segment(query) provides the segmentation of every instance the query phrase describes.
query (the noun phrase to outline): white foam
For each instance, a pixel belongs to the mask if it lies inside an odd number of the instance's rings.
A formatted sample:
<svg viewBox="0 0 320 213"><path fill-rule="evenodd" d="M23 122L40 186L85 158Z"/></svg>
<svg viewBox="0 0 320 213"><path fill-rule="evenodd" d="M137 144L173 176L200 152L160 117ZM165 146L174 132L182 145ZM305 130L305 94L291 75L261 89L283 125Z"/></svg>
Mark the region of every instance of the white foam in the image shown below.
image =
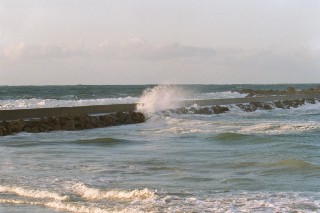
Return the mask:
<svg viewBox="0 0 320 213"><path fill-rule="evenodd" d="M246 97L247 94L242 94L238 92L226 91L222 91L224 92L216 92L204 93L196 94L194 98L192 99L217 99L234 98L242 98Z"/></svg>
<svg viewBox="0 0 320 213"><path fill-rule="evenodd" d="M191 212L195 211L200 212L219 212L217 213L232 212L302 212L317 212L320 207L320 201L316 197L312 197L295 193L256 193L228 194L224 193L224 196L218 195L201 199L194 197L188 197L184 199L174 196L167 196L162 200L166 205L162 212Z"/></svg>
<svg viewBox="0 0 320 213"><path fill-rule="evenodd" d="M91 213L105 213L114 212L112 211L106 210L102 208L96 207L92 207L84 205L72 203L53 202L52 202L49 202L42 204L48 207L56 209L65 210L70 212L74 212Z"/></svg>
<svg viewBox="0 0 320 213"><path fill-rule="evenodd" d="M45 199L52 199L61 201L69 199L69 197L67 196L63 196L53 192L51 192L44 190L37 190L20 187L12 186L4 186L0 185L0 193L6 192L7 193L12 193L16 194L20 196L35 198Z"/></svg>
<svg viewBox="0 0 320 213"><path fill-rule="evenodd" d="M268 134L272 135L283 134L294 134L315 130L320 129L320 124L317 122L311 122L291 123L280 123L276 122L278 123L263 123L255 124L250 126L244 127L240 130L239 129L239 133L250 134Z"/></svg>
<svg viewBox="0 0 320 213"><path fill-rule="evenodd" d="M174 86L164 85L160 85L155 87L147 89L144 91L142 96L139 100L138 103L139 103L137 107L138 111L144 112L145 114L152 113L162 110L180 107L179 102L177 101L185 100L187 96L187 92L180 88Z"/></svg>
<svg viewBox="0 0 320 213"><path fill-rule="evenodd" d="M155 197L155 193L151 191L146 188L141 190L136 189L131 191L114 189L108 190L103 190L89 187L82 183L77 183L73 185L72 184L71 188L74 192L75 193L79 195L85 199L96 200L108 199L119 200L123 199L128 200L128 199L133 200L140 200L144 199L153 198Z"/></svg>
<svg viewBox="0 0 320 213"><path fill-rule="evenodd" d="M153 199L141 200L119 200L108 202L102 199L94 199L71 201L73 200L25 200L12 198L0 199L0 203L34 205L45 206L50 208L72 212L102 213L109 212L120 213L131 212L135 213L146 212L230 212L317 212L320 208L319 193L303 193L281 192L274 193L270 192L251 193L247 192L225 193L212 194L204 197L197 197L190 195L181 195L183 196L172 195L162 192Z"/></svg>

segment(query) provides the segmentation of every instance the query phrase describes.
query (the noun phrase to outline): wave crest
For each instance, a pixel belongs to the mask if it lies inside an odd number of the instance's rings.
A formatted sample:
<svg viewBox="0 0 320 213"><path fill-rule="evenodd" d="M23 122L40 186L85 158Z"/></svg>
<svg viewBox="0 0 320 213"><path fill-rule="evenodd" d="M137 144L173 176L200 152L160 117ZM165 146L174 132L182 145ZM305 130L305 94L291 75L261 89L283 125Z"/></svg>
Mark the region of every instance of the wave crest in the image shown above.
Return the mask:
<svg viewBox="0 0 320 213"><path fill-rule="evenodd" d="M0 193L12 193L16 194L20 196L35 198L46 199L52 199L61 201L66 200L70 199L69 198L68 196L63 196L53 192L51 192L44 190L36 190L20 187L8 186L4 186L0 185Z"/></svg>
<svg viewBox="0 0 320 213"><path fill-rule="evenodd" d="M81 196L82 198L87 199L93 200L112 199L118 199L141 200L155 197L155 193L151 191L146 188L141 190L136 189L131 191L114 189L106 191L94 188L91 188L82 183L77 183L73 185L72 184L71 188L74 192L75 193Z"/></svg>

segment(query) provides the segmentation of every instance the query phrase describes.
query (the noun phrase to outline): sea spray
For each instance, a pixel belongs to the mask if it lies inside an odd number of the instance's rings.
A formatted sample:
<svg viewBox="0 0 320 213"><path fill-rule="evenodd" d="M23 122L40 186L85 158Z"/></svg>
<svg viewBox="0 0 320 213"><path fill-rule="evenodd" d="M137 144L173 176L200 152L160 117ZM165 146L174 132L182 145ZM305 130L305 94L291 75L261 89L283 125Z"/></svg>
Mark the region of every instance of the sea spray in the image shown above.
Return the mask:
<svg viewBox="0 0 320 213"><path fill-rule="evenodd" d="M181 103L179 101L186 99L186 98L190 92L186 91L181 88L176 86L166 85L158 85L158 86L151 88L146 89L143 93L139 101L137 106L137 110L144 113L144 114L149 115L155 112L167 109L169 109L181 107Z"/></svg>

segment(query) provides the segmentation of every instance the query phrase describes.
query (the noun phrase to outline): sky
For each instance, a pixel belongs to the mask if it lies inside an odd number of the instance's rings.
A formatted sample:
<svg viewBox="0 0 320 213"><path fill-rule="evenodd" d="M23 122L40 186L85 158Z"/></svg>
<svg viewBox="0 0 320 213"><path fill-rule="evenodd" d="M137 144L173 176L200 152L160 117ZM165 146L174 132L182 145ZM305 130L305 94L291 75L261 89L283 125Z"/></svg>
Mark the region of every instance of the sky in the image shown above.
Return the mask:
<svg viewBox="0 0 320 213"><path fill-rule="evenodd" d="M120 84L232 84L245 83L254 84L295 83L320 83L320 0L166 0L13 0L0 0L0 85L31 85Z"/></svg>

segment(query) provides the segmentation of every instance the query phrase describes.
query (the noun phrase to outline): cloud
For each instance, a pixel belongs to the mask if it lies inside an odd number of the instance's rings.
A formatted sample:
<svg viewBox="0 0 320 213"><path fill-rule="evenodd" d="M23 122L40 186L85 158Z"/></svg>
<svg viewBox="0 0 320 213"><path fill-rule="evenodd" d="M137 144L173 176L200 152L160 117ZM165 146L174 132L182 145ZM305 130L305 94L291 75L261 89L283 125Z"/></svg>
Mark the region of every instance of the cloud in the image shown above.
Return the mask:
<svg viewBox="0 0 320 213"><path fill-rule="evenodd" d="M178 43L162 44L155 44L149 43L139 38L133 38L126 41L128 42L112 43L104 41L98 44L95 54L98 57L118 59L129 59L152 60L162 60L178 58L206 57L211 57L215 55L215 50L212 48L206 48L202 47L192 46L183 45Z"/></svg>
<svg viewBox="0 0 320 213"><path fill-rule="evenodd" d="M5 57L11 60L16 59L20 57L25 53L26 49L25 43L21 42L19 43L5 47L4 49L3 47L3 53Z"/></svg>
<svg viewBox="0 0 320 213"><path fill-rule="evenodd" d="M83 57L88 54L80 41L76 41L73 43L62 45L49 44L47 43L35 45L28 45L23 42L16 43L2 48L2 56L0 53L0 57L4 60L14 61L33 60L59 59L67 59L77 57Z"/></svg>
<svg viewBox="0 0 320 213"><path fill-rule="evenodd" d="M79 40L69 44L59 45L45 43L36 45L27 45L22 42L8 46L2 48L4 55L3 55L5 59L14 60L60 59L68 59L76 57L85 58L92 58L104 60L164 60L180 58L202 58L213 57L216 53L213 48L209 48L184 45L178 43L162 44L155 44L149 43L139 38L133 38L123 42L114 42L102 41L94 45L88 45Z"/></svg>
<svg viewBox="0 0 320 213"><path fill-rule="evenodd" d="M201 47L176 43L158 44L150 43L140 38L134 38L123 42L103 41L91 44L78 40L72 43L61 45L52 44L28 45L22 42L4 47L0 53L0 71L3 84L25 84L25 81L38 84L35 82L61 84L84 83L97 84L115 84L132 83L136 84L165 82L174 83L270 83L315 82L320 80L320 49L315 46L311 48L307 46L303 47L287 49L275 48L252 49L236 48L223 48ZM37 79L30 78L36 73ZM14 62L16 63L1 63L4 61Z"/></svg>

